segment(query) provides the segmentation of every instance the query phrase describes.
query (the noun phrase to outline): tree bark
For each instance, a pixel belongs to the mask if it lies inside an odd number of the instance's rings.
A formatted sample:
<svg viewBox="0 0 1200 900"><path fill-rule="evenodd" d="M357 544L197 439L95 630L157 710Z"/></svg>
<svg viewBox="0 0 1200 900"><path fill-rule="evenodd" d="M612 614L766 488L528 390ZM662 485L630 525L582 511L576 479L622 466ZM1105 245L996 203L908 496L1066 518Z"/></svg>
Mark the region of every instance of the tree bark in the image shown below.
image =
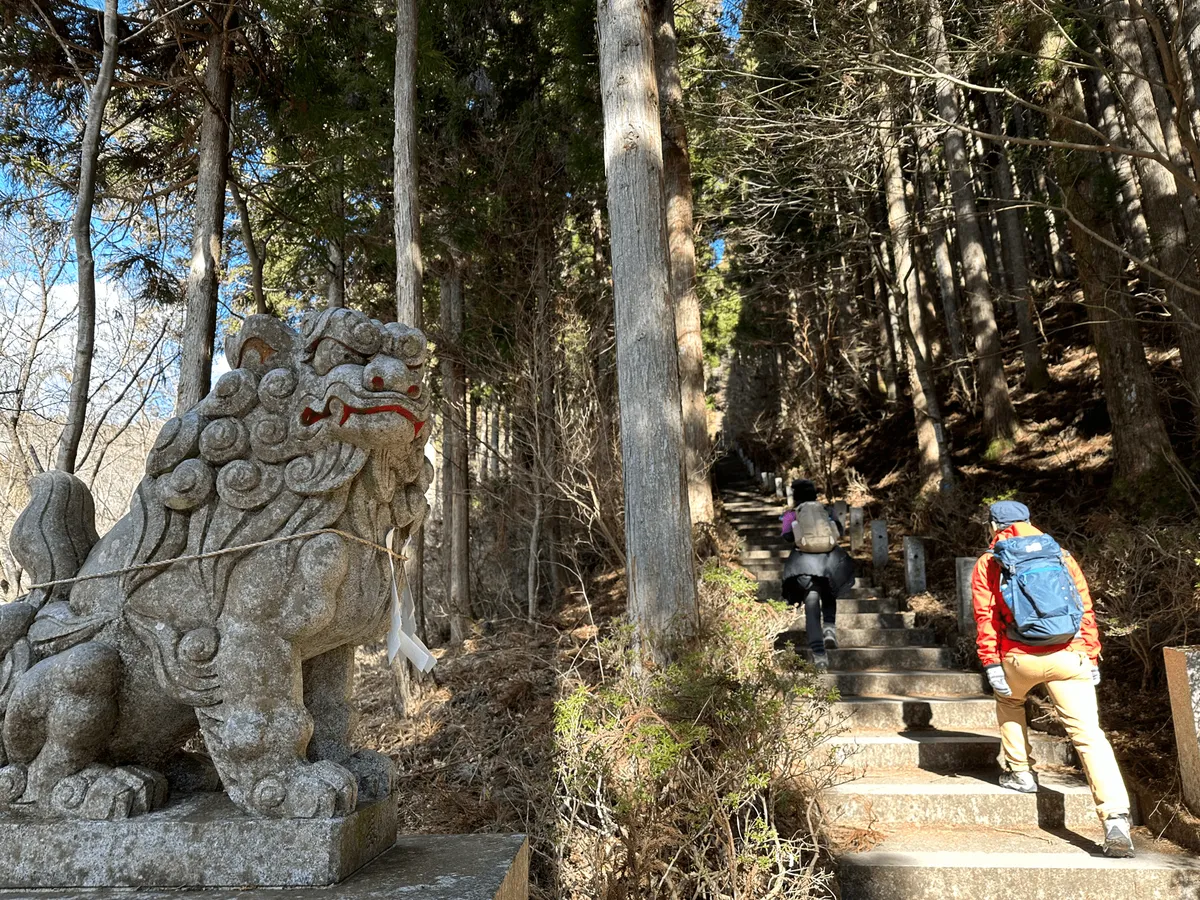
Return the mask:
<svg viewBox="0 0 1200 900"><path fill-rule="evenodd" d="M669 279L675 318L690 511L693 523L713 521L713 501L708 469L710 448L708 430L700 304L695 287L696 268L692 181L675 24L674 0L653 0L656 71L661 110L663 166L669 258Z"/></svg>
<svg viewBox="0 0 1200 900"><path fill-rule="evenodd" d="M1071 213L1071 231L1092 334L1099 359L1105 398L1112 423L1115 491L1132 499L1149 490L1160 496L1164 485L1176 485L1172 472L1180 466L1169 440L1159 408L1157 393L1139 334L1130 296L1124 286L1121 260L1117 252L1103 242L1116 239L1104 185L1104 167L1100 153L1055 150L1053 155L1059 183L1063 185L1065 206ZM1051 118L1050 138L1059 142L1095 143L1090 133L1073 122L1086 121L1083 92L1074 72L1067 70L1059 74L1053 106L1061 115ZM1041 58L1055 60L1066 50L1064 37L1053 30L1043 42Z"/></svg>
<svg viewBox="0 0 1200 900"><path fill-rule="evenodd" d="M963 277L976 353L977 382L983 409L983 428L989 442L1010 442L1016 435L1017 419L1006 384L999 330L996 324L987 271L987 261L976 206L965 142L957 126L961 117L956 87L948 80L940 78L935 82L939 113L945 124L943 143L953 199ZM928 44L933 63L939 72L949 74L951 70L939 0L928 0Z"/></svg>
<svg viewBox="0 0 1200 900"><path fill-rule="evenodd" d="M1126 154L1106 154L1116 180L1120 197L1120 211L1122 231L1129 243L1130 250L1141 259L1149 259L1152 253L1150 235L1142 204L1140 190L1131 157ZM1087 72L1082 82L1091 120L1098 122L1109 143L1118 146L1129 146L1129 141L1122 123L1111 81L1106 71Z"/></svg>
<svg viewBox="0 0 1200 900"><path fill-rule="evenodd" d="M180 414L198 403L209 391L211 379L212 352L215 336L229 153L228 125L233 81L227 55L233 34L230 23L234 8L231 4L222 23L210 34L205 82L205 102L201 117L199 158L195 197L195 216L191 263L186 285L186 319L176 409Z"/></svg>
<svg viewBox="0 0 1200 900"><path fill-rule="evenodd" d="M895 120L893 102L890 97L877 129L883 155L883 178L889 228L892 239L895 291L899 293L906 308L906 320L898 324L905 351L918 440L920 489L921 493L950 490L954 483L953 471L946 443L940 408L929 360L922 355L918 338L923 326L919 301L919 285L912 255L911 236L911 220L906 199L899 144L893 125Z"/></svg>
<svg viewBox="0 0 1200 900"><path fill-rule="evenodd" d="M102 125L114 76L118 46L118 0L105 0L103 23L103 48L99 73L90 93L84 132L81 143L81 168L72 228L77 263L78 319L75 355L66 421L59 442L56 466L64 472L74 473L86 419L95 336L96 308L95 266L91 235L91 219L94 205Z"/></svg>
<svg viewBox="0 0 1200 900"><path fill-rule="evenodd" d="M397 0L394 96L393 187L394 240L396 249L396 321L419 329L424 329L423 302L423 272L420 248L418 178L416 144L416 69L418 34L418 0ZM425 555L426 531L424 526L413 536L411 553L406 568L414 604L418 635L423 641L427 640L425 584ZM415 680L415 671L405 671L409 675Z"/></svg>
<svg viewBox="0 0 1200 900"><path fill-rule="evenodd" d="M1024 365L1024 379L1026 387L1032 391L1041 391L1050 386L1051 379L1040 349L1039 338L1032 314L1033 299L1030 287L1029 267L1024 230L1016 202L1014 180L1005 142L1001 141L994 145L995 157L992 170L996 193L1000 201L997 212L1003 232L1003 250L1006 255ZM992 132L1004 136L1008 130L994 94L987 94L987 103Z"/></svg>
<svg viewBox="0 0 1200 900"><path fill-rule="evenodd" d="M258 246L254 238L252 222L246 201L239 188L235 179L230 178L228 186L238 212L242 240L251 270L251 290L255 305L255 314L269 314L269 309L266 303L263 280L264 266L263 252Z"/></svg>
<svg viewBox="0 0 1200 900"><path fill-rule="evenodd" d="M1133 161L1142 189L1142 202L1159 267L1179 282L1167 281L1162 285L1166 301L1175 318L1183 372L1193 405L1200 404L1200 297L1185 288L1200 286L1200 272L1192 255L1187 225L1176 178L1158 161L1138 156ZM1104 6L1112 53L1116 61L1115 80L1122 96L1122 107L1127 119L1129 138L1134 149L1169 156L1170 149L1161 128L1155 98L1149 83L1142 75L1144 63L1127 0L1107 0Z"/></svg>
<svg viewBox="0 0 1200 900"><path fill-rule="evenodd" d="M599 48L614 294L622 453L624 464L628 603L642 660L661 663L670 658L673 642L693 635L698 627L674 310L671 298L663 185L662 146L650 16L644 0L598 0Z"/></svg>
<svg viewBox="0 0 1200 900"><path fill-rule="evenodd" d="M339 153L334 160L332 168L330 189L330 208L332 228L326 243L326 247L329 270L329 280L327 286L327 307L332 308L345 307L346 274L344 237L345 231L345 198L343 181L344 159Z"/></svg>
<svg viewBox="0 0 1200 900"><path fill-rule="evenodd" d="M446 406L443 442L447 459L442 552L448 559L448 574L445 594L451 623L451 642L459 646L468 634L472 616L469 574L469 456L467 442L468 421L465 371L461 351L464 316L463 287L463 263L452 255L441 281L441 329L444 345L438 349L442 362L443 394Z"/></svg>
<svg viewBox="0 0 1200 900"><path fill-rule="evenodd" d="M395 126L393 146L394 162L393 175L397 321L418 328L423 328L422 291L423 266L420 242L420 208L419 204L416 111L416 77L418 26L418 0L397 0L395 72L394 88Z"/></svg>

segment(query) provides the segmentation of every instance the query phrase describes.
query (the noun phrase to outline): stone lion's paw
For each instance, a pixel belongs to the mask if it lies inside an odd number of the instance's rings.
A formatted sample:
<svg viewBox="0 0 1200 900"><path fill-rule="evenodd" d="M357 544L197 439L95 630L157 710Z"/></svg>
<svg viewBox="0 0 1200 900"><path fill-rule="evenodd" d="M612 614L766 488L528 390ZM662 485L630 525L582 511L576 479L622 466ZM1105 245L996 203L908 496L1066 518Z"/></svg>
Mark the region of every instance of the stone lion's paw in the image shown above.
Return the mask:
<svg viewBox="0 0 1200 900"><path fill-rule="evenodd" d="M5 806L17 802L24 793L27 785L27 767L20 764L12 764L0 768L0 806Z"/></svg>
<svg viewBox="0 0 1200 900"><path fill-rule="evenodd" d="M253 811L261 815L284 818L325 818L345 816L355 809L357 801L357 779L349 770L330 761L320 761L312 764L301 763L283 772L260 779L251 793L248 804Z"/></svg>
<svg viewBox="0 0 1200 900"><path fill-rule="evenodd" d="M142 766L116 767L94 764L58 782L50 793L49 807L55 814L81 819L104 820L123 819L151 811L165 803L167 794L166 780L161 774Z"/></svg>
<svg viewBox="0 0 1200 900"><path fill-rule="evenodd" d="M372 750L360 749L347 760L346 767L357 777L360 795L364 801L372 801L388 797L394 790L396 778L396 767L390 756Z"/></svg>

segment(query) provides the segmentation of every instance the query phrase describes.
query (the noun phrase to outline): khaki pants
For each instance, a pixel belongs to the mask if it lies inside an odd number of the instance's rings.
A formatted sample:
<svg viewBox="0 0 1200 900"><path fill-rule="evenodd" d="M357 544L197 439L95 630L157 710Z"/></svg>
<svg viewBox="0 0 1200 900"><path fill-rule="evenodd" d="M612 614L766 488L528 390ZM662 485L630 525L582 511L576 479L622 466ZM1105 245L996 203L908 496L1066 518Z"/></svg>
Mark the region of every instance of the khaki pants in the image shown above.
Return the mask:
<svg viewBox="0 0 1200 900"><path fill-rule="evenodd" d="M1088 780L1100 818L1129 812L1129 800L1112 748L1099 725L1096 692L1091 680L1091 664L1086 655L1075 651L1064 650L1041 655L1011 652L1001 661L1012 697L995 697L1005 766L1011 771L1028 771L1030 766L1024 701L1030 689L1044 682L1058 715L1074 746Z"/></svg>

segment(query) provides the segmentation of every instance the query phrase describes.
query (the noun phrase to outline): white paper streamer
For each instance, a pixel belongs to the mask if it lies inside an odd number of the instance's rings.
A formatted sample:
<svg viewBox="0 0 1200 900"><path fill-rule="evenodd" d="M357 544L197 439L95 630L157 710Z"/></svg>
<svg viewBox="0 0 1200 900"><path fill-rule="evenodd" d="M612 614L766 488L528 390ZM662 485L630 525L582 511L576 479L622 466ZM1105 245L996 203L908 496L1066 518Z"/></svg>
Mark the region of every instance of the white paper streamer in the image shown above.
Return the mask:
<svg viewBox="0 0 1200 900"><path fill-rule="evenodd" d="M436 664L437 660L415 634L415 605L407 580L405 580L402 596L397 587L398 581L395 565L395 558L389 554L389 564L391 572L391 592L392 598L390 627L387 638L387 650L389 664L393 662L398 654L403 654L420 673L428 673ZM388 549L393 550L394 528L387 533L386 542Z"/></svg>

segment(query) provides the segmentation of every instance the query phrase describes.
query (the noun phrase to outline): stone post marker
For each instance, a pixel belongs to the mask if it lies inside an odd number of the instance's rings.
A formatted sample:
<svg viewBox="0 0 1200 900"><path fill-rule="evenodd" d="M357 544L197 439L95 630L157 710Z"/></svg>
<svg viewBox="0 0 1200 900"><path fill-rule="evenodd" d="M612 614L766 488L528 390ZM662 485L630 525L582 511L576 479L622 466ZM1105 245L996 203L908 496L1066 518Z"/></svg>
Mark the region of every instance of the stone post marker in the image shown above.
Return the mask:
<svg viewBox="0 0 1200 900"><path fill-rule="evenodd" d="M836 500L833 505L833 514L834 518L845 532L848 524L848 505L846 501L842 500Z"/></svg>
<svg viewBox="0 0 1200 900"><path fill-rule="evenodd" d="M777 499L785 499L785 494L783 486L783 478L779 476L774 477L775 489L775 494Z"/></svg>
<svg viewBox="0 0 1200 900"><path fill-rule="evenodd" d="M903 541L905 564L905 576L906 590L909 596L923 593L927 590L927 586L924 545L920 538L905 535Z"/></svg>
<svg viewBox="0 0 1200 900"><path fill-rule="evenodd" d="M1179 761L1183 796L1186 804L1193 814L1200 815L1200 647L1163 648Z"/></svg>
<svg viewBox="0 0 1200 900"><path fill-rule="evenodd" d="M768 491L773 483L773 473L765 471L761 473L761 486L764 491Z"/></svg>
<svg viewBox="0 0 1200 900"><path fill-rule="evenodd" d="M883 572L888 562L888 541L886 520L879 519L871 521L872 559L876 584L881 584Z"/></svg>
<svg viewBox="0 0 1200 900"><path fill-rule="evenodd" d="M957 557L956 562L956 587L957 611L959 634L965 636L973 636L977 630L973 610L971 586L971 576L977 560L972 557Z"/></svg>
<svg viewBox="0 0 1200 900"><path fill-rule="evenodd" d="M849 511L849 536L850 546L852 553L857 553L861 551L864 543L864 510L860 507L852 507Z"/></svg>
<svg viewBox="0 0 1200 900"><path fill-rule="evenodd" d="M790 483L786 485L785 492L786 505L790 508L794 506L794 496L791 484Z"/></svg>

